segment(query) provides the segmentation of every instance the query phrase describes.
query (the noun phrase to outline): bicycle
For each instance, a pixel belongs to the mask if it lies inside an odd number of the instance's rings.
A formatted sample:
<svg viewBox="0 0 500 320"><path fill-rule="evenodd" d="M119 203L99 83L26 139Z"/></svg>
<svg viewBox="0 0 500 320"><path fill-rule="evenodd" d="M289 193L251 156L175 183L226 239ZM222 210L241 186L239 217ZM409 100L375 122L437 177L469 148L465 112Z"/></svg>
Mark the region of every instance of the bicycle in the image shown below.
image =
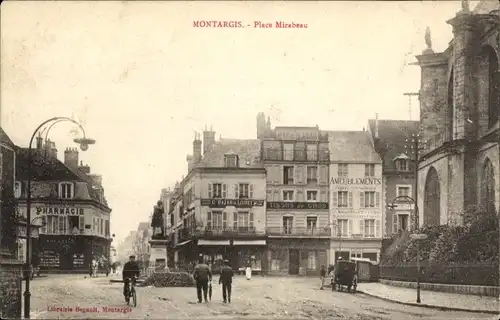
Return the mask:
<svg viewBox="0 0 500 320"><path fill-rule="evenodd" d="M132 306L135 307L137 306L137 299L135 287L135 278L132 279L128 278L128 287L126 300L127 302L127 306L130 306L130 299L131 297L133 301Z"/></svg>

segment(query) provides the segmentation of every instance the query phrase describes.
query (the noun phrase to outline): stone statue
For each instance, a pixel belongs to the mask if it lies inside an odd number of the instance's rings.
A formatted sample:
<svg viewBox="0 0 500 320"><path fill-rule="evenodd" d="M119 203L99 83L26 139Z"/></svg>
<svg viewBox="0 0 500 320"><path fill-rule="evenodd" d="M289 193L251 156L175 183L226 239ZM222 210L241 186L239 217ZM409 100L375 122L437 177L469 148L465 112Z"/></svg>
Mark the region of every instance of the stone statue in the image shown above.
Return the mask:
<svg viewBox="0 0 500 320"><path fill-rule="evenodd" d="M427 46L427 49L432 49L432 45L431 32L429 27L427 27L425 33L425 42Z"/></svg>
<svg viewBox="0 0 500 320"><path fill-rule="evenodd" d="M462 11L467 12L469 12L470 11L469 6L469 1L467 0L461 0L462 7Z"/></svg>
<svg viewBox="0 0 500 320"><path fill-rule="evenodd" d="M164 210L162 201L158 201L156 206L155 204L154 209L151 225L153 229L153 236L157 236L156 237L165 235L164 234L164 223L163 219Z"/></svg>

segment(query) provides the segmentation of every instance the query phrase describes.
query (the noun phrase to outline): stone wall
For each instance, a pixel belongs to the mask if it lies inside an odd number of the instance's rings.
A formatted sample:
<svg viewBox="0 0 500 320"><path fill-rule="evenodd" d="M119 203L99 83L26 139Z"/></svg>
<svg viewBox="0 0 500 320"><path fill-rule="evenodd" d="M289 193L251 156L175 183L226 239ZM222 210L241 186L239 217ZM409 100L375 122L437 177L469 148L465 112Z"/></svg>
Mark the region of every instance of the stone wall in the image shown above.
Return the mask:
<svg viewBox="0 0 500 320"><path fill-rule="evenodd" d="M19 261L13 260L6 260L2 259L0 262L0 319L21 319L22 297L22 289L21 285L22 273L22 265Z"/></svg>

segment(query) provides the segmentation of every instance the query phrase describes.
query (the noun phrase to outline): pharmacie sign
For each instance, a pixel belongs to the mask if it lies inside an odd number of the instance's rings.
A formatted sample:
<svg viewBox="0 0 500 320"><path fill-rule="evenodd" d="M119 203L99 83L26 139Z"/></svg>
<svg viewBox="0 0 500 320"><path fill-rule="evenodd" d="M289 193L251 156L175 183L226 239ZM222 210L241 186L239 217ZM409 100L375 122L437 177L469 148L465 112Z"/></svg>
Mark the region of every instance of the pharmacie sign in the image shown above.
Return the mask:
<svg viewBox="0 0 500 320"><path fill-rule="evenodd" d="M36 207L36 214L39 215L58 215L65 216L63 215L74 216L83 216L84 214L84 209L82 208L73 207L55 206L44 206L40 207Z"/></svg>
<svg viewBox="0 0 500 320"><path fill-rule="evenodd" d="M331 179L330 183L336 185L378 185L382 184L382 179L378 178L354 178L342 177L338 177L336 178L331 178Z"/></svg>

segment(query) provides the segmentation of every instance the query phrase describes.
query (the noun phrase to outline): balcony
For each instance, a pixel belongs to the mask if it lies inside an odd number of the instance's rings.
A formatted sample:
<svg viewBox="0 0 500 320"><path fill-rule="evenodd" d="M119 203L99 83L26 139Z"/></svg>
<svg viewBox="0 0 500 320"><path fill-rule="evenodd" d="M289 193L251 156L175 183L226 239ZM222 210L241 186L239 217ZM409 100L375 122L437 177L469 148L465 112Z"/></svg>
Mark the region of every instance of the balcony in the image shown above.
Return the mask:
<svg viewBox="0 0 500 320"><path fill-rule="evenodd" d="M267 228L267 235L277 237L284 237L315 238L324 238L322 237L330 238L330 229L318 228L295 227L288 229L277 227L272 228Z"/></svg>
<svg viewBox="0 0 500 320"><path fill-rule="evenodd" d="M239 227L233 228L211 227L206 227L202 229L195 232L198 237L231 238L247 237L258 236L265 236L265 231L259 231L254 227Z"/></svg>

